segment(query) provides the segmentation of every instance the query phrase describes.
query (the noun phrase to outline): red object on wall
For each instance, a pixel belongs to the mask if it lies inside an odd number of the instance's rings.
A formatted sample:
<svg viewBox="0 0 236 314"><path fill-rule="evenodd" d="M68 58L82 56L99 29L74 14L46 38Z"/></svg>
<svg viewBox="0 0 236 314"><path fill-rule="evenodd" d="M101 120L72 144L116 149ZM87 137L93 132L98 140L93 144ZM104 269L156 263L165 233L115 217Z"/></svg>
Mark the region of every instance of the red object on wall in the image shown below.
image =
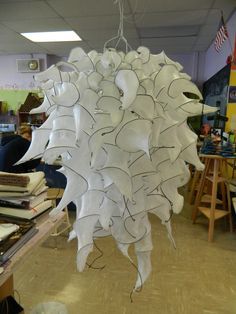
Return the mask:
<svg viewBox="0 0 236 314"><path fill-rule="evenodd" d="M231 65L231 70L236 70L236 36L235 34L234 47L233 57Z"/></svg>
<svg viewBox="0 0 236 314"><path fill-rule="evenodd" d="M226 64L229 64L233 61L231 53L227 58L226 60Z"/></svg>

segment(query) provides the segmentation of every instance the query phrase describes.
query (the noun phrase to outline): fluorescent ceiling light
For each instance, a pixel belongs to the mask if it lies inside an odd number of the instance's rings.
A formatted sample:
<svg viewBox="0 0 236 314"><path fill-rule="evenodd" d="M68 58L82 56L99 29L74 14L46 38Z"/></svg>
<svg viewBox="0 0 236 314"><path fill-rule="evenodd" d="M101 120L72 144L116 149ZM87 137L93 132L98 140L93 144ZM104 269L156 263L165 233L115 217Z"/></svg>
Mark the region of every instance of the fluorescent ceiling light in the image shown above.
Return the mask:
<svg viewBox="0 0 236 314"><path fill-rule="evenodd" d="M55 31L53 32L37 32L25 33L21 33L21 35L34 42L56 42L75 41L81 41L82 39L73 31Z"/></svg>

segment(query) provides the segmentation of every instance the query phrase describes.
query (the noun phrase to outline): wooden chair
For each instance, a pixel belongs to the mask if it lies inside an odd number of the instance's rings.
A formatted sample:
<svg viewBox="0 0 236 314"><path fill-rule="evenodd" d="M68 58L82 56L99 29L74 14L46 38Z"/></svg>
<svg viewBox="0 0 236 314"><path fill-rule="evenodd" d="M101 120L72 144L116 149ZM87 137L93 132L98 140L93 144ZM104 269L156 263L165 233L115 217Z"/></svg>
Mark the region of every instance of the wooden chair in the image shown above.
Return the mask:
<svg viewBox="0 0 236 314"><path fill-rule="evenodd" d="M229 195L225 193L230 193L224 188L228 186L225 185L226 179L222 174L223 173L222 169L226 162L226 158L216 155L205 155L205 168L201 175L199 187L196 198L192 215L193 224L197 219L198 213L202 213L209 221L208 236L208 241L211 242L213 241L213 237L215 221L224 217L227 216L229 220L230 230L232 233L232 224L231 209L227 203L227 197L229 203ZM204 194L204 188L208 181L212 183L211 190L209 194ZM221 187L222 200L217 199L218 193L218 186ZM211 166L213 166L213 173L211 173ZM218 205L221 205L221 209L218 208Z"/></svg>
<svg viewBox="0 0 236 314"><path fill-rule="evenodd" d="M71 228L71 224L69 218L68 210L67 206L64 208L65 214L66 212L65 219L61 225L55 229L53 233L51 233L51 236L55 237L60 235ZM64 191L64 189L62 188L49 188L47 191L47 199L52 200L52 204L55 208L57 204L57 200L61 199L63 195Z"/></svg>
<svg viewBox="0 0 236 314"><path fill-rule="evenodd" d="M226 185L227 197L228 208L231 213L231 219L230 223L231 231L234 229L232 215L233 217L233 210L234 210L236 214L236 197L232 197L231 194L232 191L235 195L236 191L235 180L233 180L234 182L234 184L231 184L232 179L231 181L230 179L225 182Z"/></svg>

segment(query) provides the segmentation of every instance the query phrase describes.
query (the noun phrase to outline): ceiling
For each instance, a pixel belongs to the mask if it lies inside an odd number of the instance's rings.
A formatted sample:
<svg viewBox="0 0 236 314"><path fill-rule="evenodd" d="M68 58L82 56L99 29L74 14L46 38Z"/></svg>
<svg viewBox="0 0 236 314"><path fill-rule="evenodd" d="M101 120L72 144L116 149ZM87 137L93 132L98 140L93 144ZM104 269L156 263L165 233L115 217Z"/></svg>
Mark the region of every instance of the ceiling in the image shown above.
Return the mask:
<svg viewBox="0 0 236 314"><path fill-rule="evenodd" d="M73 47L80 46L87 52L93 49L101 51L106 41L116 36L119 24L119 9L116 0L0 0L0 55L13 54L31 54L42 53L55 55L60 57L67 56ZM125 7L124 24L124 35L131 47L135 49L141 45L149 47L153 53L158 53L163 50L168 54L183 54L198 51L205 51L213 41L217 31L222 9L226 23L236 8L236 0L136 0L124 0ZM47 43L34 43L24 38L20 33L25 32L71 30L71 29L77 32L83 40L79 42Z"/></svg>

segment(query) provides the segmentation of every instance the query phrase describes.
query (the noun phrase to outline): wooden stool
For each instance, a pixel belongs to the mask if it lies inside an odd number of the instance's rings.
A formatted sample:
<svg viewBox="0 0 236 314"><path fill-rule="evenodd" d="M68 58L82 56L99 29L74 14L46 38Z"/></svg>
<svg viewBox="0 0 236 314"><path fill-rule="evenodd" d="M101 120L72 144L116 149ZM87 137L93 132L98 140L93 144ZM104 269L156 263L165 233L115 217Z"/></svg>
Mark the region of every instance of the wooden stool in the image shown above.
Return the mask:
<svg viewBox="0 0 236 314"><path fill-rule="evenodd" d="M56 203L57 200L62 198L64 191L64 189L62 188L49 188L47 191L47 199L52 200L52 204L55 208L57 204ZM51 235L52 236L57 236L63 233L71 228L71 224L69 218L68 210L67 206L64 208L65 214L66 212L65 219L62 223L63 226L64 224L64 228L61 228L61 225L59 230L58 226Z"/></svg>
<svg viewBox="0 0 236 314"><path fill-rule="evenodd" d="M200 212L209 219L208 239L209 243L213 240L214 226L215 220L228 216L230 225L230 230L232 233L232 221L231 212L230 208L227 208L226 193L225 188L225 184L226 178L222 177L220 173L224 163L227 159L220 156L214 155L204 155L205 161L205 169L202 173L193 212L192 215L193 223L195 223L197 218L198 212ZM210 195L204 194L204 187L207 181L212 182L212 187ZM217 199L218 184L221 186L222 200ZM213 175L210 175L210 169L213 164ZM218 205L222 205L222 209L217 208ZM202 205L208 203L210 206Z"/></svg>
<svg viewBox="0 0 236 314"><path fill-rule="evenodd" d="M232 214L233 217L233 212L235 212L236 214L236 199L235 195L236 192L235 179L230 179L226 181L227 198L228 200L228 207ZM234 230L233 220L233 218L231 222L232 224L232 230ZM232 196L231 193L235 194ZM233 185L232 183L233 180Z"/></svg>
<svg viewBox="0 0 236 314"><path fill-rule="evenodd" d="M199 187L199 181L201 173L201 171L199 171L195 170L191 183L189 194L189 203L192 205L194 203L194 199L196 194L195 194Z"/></svg>
<svg viewBox="0 0 236 314"><path fill-rule="evenodd" d="M200 179L202 172L202 171L197 170L193 168L192 167L193 172L192 170L193 174L191 180L189 182L189 202L191 205L194 204L198 189L199 189L199 185ZM204 163L205 163L205 161L203 157L200 157L201 162ZM208 187L204 187L205 190Z"/></svg>

